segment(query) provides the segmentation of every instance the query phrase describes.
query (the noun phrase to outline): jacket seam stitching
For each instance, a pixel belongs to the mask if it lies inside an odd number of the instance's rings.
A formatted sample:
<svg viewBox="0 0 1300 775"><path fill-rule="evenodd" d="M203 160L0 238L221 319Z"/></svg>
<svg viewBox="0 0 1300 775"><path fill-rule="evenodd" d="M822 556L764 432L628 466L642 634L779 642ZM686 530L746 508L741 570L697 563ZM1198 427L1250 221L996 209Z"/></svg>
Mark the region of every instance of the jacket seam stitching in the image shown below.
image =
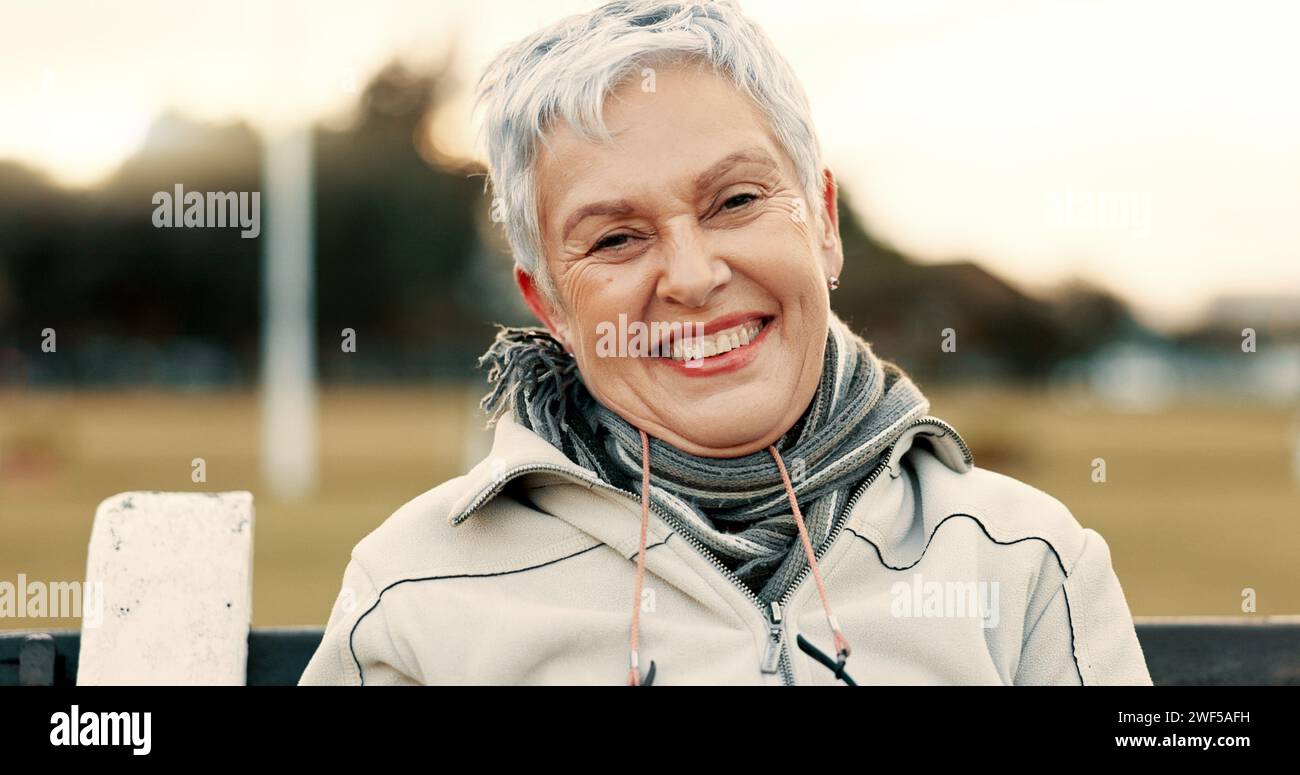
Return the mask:
<svg viewBox="0 0 1300 775"><path fill-rule="evenodd" d="M1091 675L1093 662L1089 646L1087 617L1081 612L1079 619L1080 638L1077 642L1077 647L1084 652L1084 660L1088 667L1089 674ZM1074 613L1069 601L1070 593L1068 587L1072 577L1068 574L1062 585L1066 600L1068 617L1073 631L1074 625ZM1081 684L1086 685L1089 683L1084 676L1082 667L1079 663L1076 655L1076 667L1079 671ZM1080 552L1081 557L1086 549L1089 538L1085 532L1084 550Z"/></svg>
<svg viewBox="0 0 1300 775"><path fill-rule="evenodd" d="M1034 622L1025 636L1024 641L1028 641L1036 632L1039 624L1049 608L1058 597L1063 598L1067 611L1067 623L1071 630L1071 647L1072 655L1077 642L1074 633L1074 626L1069 599L1064 580L1059 588L1054 592L1046 605ZM1076 655L1074 662L1081 685L1086 684ZM1020 656L1023 657L1023 642ZM1017 677L1019 673L1019 665L1017 665Z"/></svg>
<svg viewBox="0 0 1300 775"><path fill-rule="evenodd" d="M365 685L364 674L358 657L356 653L353 641L357 628L364 619L379 606L385 593L396 586L409 582L461 578L479 578L509 575L539 568L567 560L585 553L604 545L599 543L568 555L553 559L534 565L504 571L481 573L468 573L400 579L389 584L380 591L376 600L355 622L349 633L348 644L361 681L361 685Z"/></svg>
<svg viewBox="0 0 1300 775"><path fill-rule="evenodd" d="M359 685L365 685L359 662L356 658L355 651L352 650L351 635L364 617L377 606L382 593L381 591L377 596L374 604L365 612L361 614L351 628L349 638L349 649L352 653ZM372 590L378 588L373 578L363 565L358 561L355 566L369 584ZM384 621L385 632L393 651L400 658L395 645L385 616ZM400 666L405 673L407 672L405 663Z"/></svg>
<svg viewBox="0 0 1300 775"><path fill-rule="evenodd" d="M646 551L647 553L652 549L662 546L667 543L670 538L676 533L674 532L669 532L663 540L646 546ZM626 555L623 555L625 559L635 561L638 552L634 551L630 556Z"/></svg>
<svg viewBox="0 0 1300 775"><path fill-rule="evenodd" d="M968 518L978 525L985 537L996 545L1007 546L1030 540L1040 540L1049 548L1060 566L1063 574L1062 591L1071 576L1055 546L1046 538L1035 535L1026 536L1009 541L1001 541L991 535L987 528L977 516L965 513L953 513L944 518L931 532L921 553L915 561L909 565L897 567L889 565L884 559L880 548L875 542L853 529L846 526L845 529L874 548L880 563L888 569L898 571L908 570L921 562L938 532L949 520L959 517ZM1067 619L1070 627L1071 641L1071 655L1082 684L1084 682L1082 669L1079 664L1077 651L1079 644L1075 631L1073 614L1066 593Z"/></svg>
<svg viewBox="0 0 1300 775"><path fill-rule="evenodd" d="M531 567L548 561L567 557L577 550L591 548L604 542L580 531L576 530L562 538L527 551L513 553L509 557L475 563L438 561L406 568L401 573L391 572L384 577L384 589L402 581L413 579L489 575L500 572L512 572L521 567ZM374 584L375 589L380 589L380 584Z"/></svg>
<svg viewBox="0 0 1300 775"><path fill-rule="evenodd" d="M1071 629L1072 653L1075 665L1080 681L1080 685L1088 685L1088 681L1085 677L1075 649L1081 648L1087 653L1087 635L1084 631L1079 639L1075 637L1074 613L1073 607L1070 602L1070 597L1067 585L1069 577L1062 584L1062 590L1067 610L1067 621ZM1091 671L1091 657L1086 655L1089 665ZM1080 619L1080 630L1084 630L1082 619Z"/></svg>
<svg viewBox="0 0 1300 775"><path fill-rule="evenodd" d="M981 528L981 532L992 542L998 545L1008 546L1029 540L1040 540L1051 550L1059 565L1064 576L1068 578L1070 573L1056 548L1049 539L1035 535L1030 535L1006 541L998 539L991 535L979 517L964 513L953 513L943 519L931 532L921 553L915 561L910 564L896 567L891 565L884 560L882 552L876 542L854 529L846 525L845 529L874 548L882 565L892 570L907 570L915 566L923 559L935 537L944 524L957 517L963 517L968 518Z"/></svg>

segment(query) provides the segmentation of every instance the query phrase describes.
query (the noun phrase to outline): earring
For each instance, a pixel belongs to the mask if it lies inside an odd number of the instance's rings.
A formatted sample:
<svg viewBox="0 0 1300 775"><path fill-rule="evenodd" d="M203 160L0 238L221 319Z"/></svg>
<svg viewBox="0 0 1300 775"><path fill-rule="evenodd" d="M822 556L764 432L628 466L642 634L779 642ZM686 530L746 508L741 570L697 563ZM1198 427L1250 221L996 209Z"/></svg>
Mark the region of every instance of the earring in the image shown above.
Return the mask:
<svg viewBox="0 0 1300 775"><path fill-rule="evenodd" d="M831 276L828 281L828 286L831 291L833 291L839 288L840 284L839 280L837 276Z"/></svg>

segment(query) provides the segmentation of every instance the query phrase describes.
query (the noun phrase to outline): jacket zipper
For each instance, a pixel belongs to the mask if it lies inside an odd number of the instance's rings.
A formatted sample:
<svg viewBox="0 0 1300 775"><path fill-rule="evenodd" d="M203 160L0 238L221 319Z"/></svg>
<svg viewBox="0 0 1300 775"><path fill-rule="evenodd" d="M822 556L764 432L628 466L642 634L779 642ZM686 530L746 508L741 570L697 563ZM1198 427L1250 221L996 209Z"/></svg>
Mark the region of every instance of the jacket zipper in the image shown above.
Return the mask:
<svg viewBox="0 0 1300 775"><path fill-rule="evenodd" d="M812 567L807 564L779 600L766 607L760 598L708 548L688 533L676 517L659 509L650 498L649 510L658 516L710 563L724 577L740 590L768 620L768 643L760 670L767 675L780 669L784 685L794 685L793 672L790 665L788 644L784 636L782 609L810 572ZM640 505L639 494L578 473L571 468L552 464L531 464L513 469L500 476L500 481L484 492L463 510L457 524L501 491L508 482L524 474L544 471L564 474L594 487L625 495ZM880 462L857 489L837 516L819 554L815 552L814 557L819 560L834 543L853 508L861 496L886 467L898 440L882 453ZM973 456L964 441L948 423L933 417L922 417L909 425L904 432L922 424L931 424L943 429L957 441L967 462L971 462ZM776 669L768 669L775 653Z"/></svg>
<svg viewBox="0 0 1300 775"><path fill-rule="evenodd" d="M793 685L793 676L788 663L788 648L783 635L781 613L793 595L811 572L811 565L806 564L790 586L777 601L772 602L769 613L769 645L763 664L763 673L775 672L769 666L773 660L773 655L779 649L779 660L786 678L785 683ZM819 552L814 551L814 557L819 561L836 541L845 523L863 494L878 478L882 470L886 468L896 445L896 440L882 455L879 463L850 497L832 524L831 529ZM942 429L957 442L968 465L973 461L973 456L964 440L951 425L935 417L922 417L911 423L905 431L920 425L933 425Z"/></svg>
<svg viewBox="0 0 1300 775"><path fill-rule="evenodd" d="M848 517L863 494L887 467L897 442L896 440L881 456L880 462L851 496L832 525L831 530L823 544L821 553L814 551L814 557L819 561L836 541ZM948 435L956 441L968 466L973 462L973 455L964 440L951 425L940 419L928 416L919 418L908 426L904 432L920 425L931 425L941 428ZM774 632L781 633L780 613L811 572L811 565L805 564L799 575L781 597L772 606L773 616L771 628ZM787 664L788 649L781 638L782 663ZM792 675L786 683L793 684Z"/></svg>
<svg viewBox="0 0 1300 775"><path fill-rule="evenodd" d="M784 646L783 629L781 623L781 603L773 600L770 606L770 618L768 644L761 667L761 672L765 674L777 673L784 656Z"/></svg>

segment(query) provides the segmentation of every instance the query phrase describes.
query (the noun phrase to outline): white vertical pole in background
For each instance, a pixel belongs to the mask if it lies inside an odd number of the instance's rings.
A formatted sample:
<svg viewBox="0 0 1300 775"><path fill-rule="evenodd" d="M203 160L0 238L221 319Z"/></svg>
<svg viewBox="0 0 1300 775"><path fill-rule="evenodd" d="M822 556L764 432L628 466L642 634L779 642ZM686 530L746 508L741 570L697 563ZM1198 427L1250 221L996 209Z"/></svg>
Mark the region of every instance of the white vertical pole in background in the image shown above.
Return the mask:
<svg viewBox="0 0 1300 775"><path fill-rule="evenodd" d="M312 127L308 125L286 130L268 130L263 133L263 291L261 460L263 478L277 497L298 498L309 494L316 486L318 471L317 451L314 319L314 199Z"/></svg>

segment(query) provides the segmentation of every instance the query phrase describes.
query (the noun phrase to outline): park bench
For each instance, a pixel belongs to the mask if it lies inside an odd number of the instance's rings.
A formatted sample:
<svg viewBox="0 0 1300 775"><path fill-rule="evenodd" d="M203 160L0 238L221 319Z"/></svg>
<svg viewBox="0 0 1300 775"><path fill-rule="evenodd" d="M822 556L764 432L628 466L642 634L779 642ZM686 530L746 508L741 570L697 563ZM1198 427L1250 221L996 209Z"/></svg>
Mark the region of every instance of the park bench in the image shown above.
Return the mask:
<svg viewBox="0 0 1300 775"><path fill-rule="evenodd" d="M84 615L82 630L0 631L0 685L164 684L295 685L323 635L320 627L251 628L253 504L249 492L207 493L131 492L109 497L97 510L88 552L86 589L102 581L102 620L89 623ZM1253 616L1249 617L1136 617L1135 626L1155 685L1300 685L1300 616Z"/></svg>

